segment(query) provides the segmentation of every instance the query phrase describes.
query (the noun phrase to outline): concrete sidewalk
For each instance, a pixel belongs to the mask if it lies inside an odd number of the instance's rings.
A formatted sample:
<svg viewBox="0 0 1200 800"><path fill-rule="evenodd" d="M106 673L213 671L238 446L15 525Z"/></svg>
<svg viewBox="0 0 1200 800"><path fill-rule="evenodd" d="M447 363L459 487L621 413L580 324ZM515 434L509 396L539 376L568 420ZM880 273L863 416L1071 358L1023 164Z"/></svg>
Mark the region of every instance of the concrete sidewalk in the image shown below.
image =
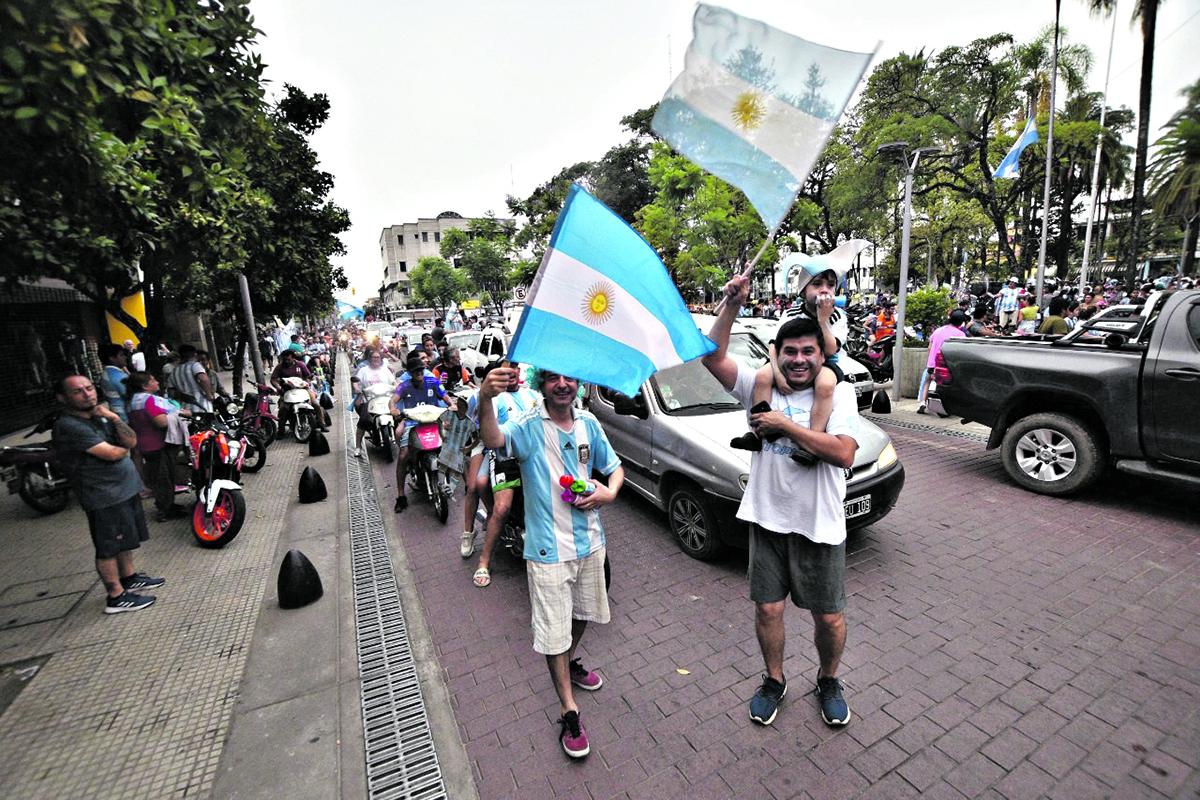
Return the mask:
<svg viewBox="0 0 1200 800"><path fill-rule="evenodd" d="M312 461L322 471L330 496L321 504L298 506L297 479L308 460L307 447L285 439L271 446L263 472L244 476L248 518L238 537L223 550L205 550L194 545L189 519L151 524L151 539L136 554L137 569L168 578L154 607L139 614L103 615L103 591L96 578L84 514L76 502L56 516L40 517L13 495L0 496L0 512L7 552L0 573L0 797L363 797L361 729L347 599L351 589L339 532L344 530L344 479L340 469L340 415L334 413L333 454ZM284 551L300 545L322 574L326 596L304 610L280 611L275 598L274 581Z"/></svg>

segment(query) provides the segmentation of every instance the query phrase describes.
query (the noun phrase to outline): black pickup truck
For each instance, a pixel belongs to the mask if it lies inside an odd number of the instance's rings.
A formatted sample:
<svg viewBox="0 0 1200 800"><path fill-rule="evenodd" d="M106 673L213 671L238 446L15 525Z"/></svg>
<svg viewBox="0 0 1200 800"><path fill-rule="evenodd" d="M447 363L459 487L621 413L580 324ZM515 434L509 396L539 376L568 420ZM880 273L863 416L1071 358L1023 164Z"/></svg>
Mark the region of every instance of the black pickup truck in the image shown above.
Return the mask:
<svg viewBox="0 0 1200 800"><path fill-rule="evenodd" d="M1110 465L1123 472L1200 488L1200 290L1153 293L1143 306L1119 306L1111 308L1062 337L988 338L957 338L946 341L935 369L937 397L930 407L991 427L988 449L1000 447L1003 466L1014 481L1035 492L1057 496L1076 492L1096 480Z"/></svg>

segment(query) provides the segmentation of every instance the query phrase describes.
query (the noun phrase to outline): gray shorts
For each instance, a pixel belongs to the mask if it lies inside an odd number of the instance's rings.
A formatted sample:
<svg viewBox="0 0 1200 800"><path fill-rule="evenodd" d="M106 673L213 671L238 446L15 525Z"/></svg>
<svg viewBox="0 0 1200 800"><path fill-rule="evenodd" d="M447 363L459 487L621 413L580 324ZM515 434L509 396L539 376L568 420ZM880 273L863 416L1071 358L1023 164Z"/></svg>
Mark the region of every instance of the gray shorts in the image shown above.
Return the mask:
<svg viewBox="0 0 1200 800"><path fill-rule="evenodd" d="M817 544L798 533L783 534L750 525L748 575L751 599L756 603L773 603L790 596L795 605L815 613L828 614L840 612L845 609L845 542L838 545Z"/></svg>

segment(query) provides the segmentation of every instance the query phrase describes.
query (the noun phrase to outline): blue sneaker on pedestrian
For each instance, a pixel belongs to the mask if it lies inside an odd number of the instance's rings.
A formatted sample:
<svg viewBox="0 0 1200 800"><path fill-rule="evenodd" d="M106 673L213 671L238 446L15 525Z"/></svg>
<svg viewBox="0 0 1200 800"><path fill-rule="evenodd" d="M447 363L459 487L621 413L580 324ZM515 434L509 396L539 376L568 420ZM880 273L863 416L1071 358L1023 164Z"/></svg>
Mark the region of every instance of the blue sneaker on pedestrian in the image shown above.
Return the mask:
<svg viewBox="0 0 1200 800"><path fill-rule="evenodd" d="M141 595L125 590L120 596L107 598L104 614L114 614L126 612L135 612L147 608L155 602L156 598L150 595Z"/></svg>
<svg viewBox="0 0 1200 800"><path fill-rule="evenodd" d="M140 589L157 588L165 585L166 579L159 577L154 577L140 572L120 579L122 586L126 591L135 591Z"/></svg>
<svg viewBox="0 0 1200 800"><path fill-rule="evenodd" d="M763 674L763 683L750 702L750 719L762 725L770 725L776 717L779 705L787 691L786 678L781 682Z"/></svg>
<svg viewBox="0 0 1200 800"><path fill-rule="evenodd" d="M843 694L841 683L836 677L818 677L814 692L818 697L821 709L822 718L827 725L838 727L845 726L850 721L851 713Z"/></svg>

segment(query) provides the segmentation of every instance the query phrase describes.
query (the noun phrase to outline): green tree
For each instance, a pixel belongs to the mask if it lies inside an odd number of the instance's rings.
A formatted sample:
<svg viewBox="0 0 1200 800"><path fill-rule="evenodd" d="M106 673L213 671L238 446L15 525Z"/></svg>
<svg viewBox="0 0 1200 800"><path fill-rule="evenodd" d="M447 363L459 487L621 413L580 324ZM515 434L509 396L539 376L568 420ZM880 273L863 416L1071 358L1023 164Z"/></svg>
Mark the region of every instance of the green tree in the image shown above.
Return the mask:
<svg viewBox="0 0 1200 800"><path fill-rule="evenodd" d="M483 217L469 220L466 229L453 229L443 233L440 250L443 257L459 265L468 277L472 286L488 296L495 305L497 313L502 313L503 302L512 286L513 274L521 263L515 242L516 224L510 220L501 220L490 212Z"/></svg>
<svg viewBox="0 0 1200 800"><path fill-rule="evenodd" d="M907 325L920 325L927 339L933 330L945 323L954 305L954 301L948 290L926 288L909 293L907 297L905 320Z"/></svg>
<svg viewBox="0 0 1200 800"><path fill-rule="evenodd" d="M1195 269L1195 253L1200 225L1200 81L1182 91L1187 100L1184 108L1177 112L1166 125L1167 132L1155 143L1156 155L1149 168L1150 196L1155 209L1165 217L1181 221L1184 229L1181 269L1187 275Z"/></svg>
<svg viewBox="0 0 1200 800"><path fill-rule="evenodd" d="M417 266L409 275L414 302L438 308L439 316L444 318L448 307L453 301L463 298L469 290L469 282L461 270L455 268L443 258L435 256L427 256L420 259Z"/></svg>

